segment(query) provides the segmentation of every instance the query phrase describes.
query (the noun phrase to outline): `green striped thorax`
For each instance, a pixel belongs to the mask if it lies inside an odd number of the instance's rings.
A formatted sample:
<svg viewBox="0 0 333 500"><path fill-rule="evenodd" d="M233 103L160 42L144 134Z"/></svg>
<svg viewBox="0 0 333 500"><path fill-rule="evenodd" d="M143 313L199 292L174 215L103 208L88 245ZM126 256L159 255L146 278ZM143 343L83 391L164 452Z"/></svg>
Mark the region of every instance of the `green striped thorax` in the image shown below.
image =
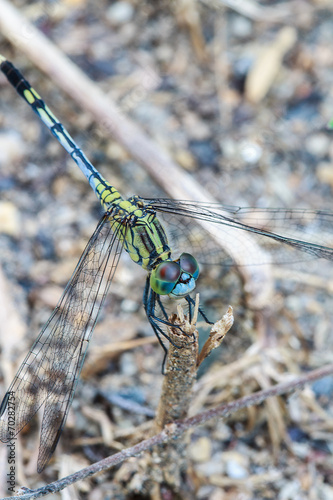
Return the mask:
<svg viewBox="0 0 333 500"><path fill-rule="evenodd" d="M195 282L199 275L199 266L194 257L187 253L183 253L177 260L171 260L171 251L165 231L154 210L146 204L137 195L125 201L112 185L106 187L103 181L103 190L100 183L96 188L104 208L111 210L110 223L118 238L124 242L124 247L133 261L140 265L150 273L150 287L159 295L168 295L179 298L188 295L195 287Z"/></svg>

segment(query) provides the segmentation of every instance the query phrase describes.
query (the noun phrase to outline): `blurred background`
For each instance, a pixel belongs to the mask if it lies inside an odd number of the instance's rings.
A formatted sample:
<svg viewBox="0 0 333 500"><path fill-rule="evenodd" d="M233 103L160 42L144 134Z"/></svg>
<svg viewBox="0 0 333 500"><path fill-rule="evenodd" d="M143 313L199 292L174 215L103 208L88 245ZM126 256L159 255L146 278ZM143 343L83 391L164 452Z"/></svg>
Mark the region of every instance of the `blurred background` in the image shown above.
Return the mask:
<svg viewBox="0 0 333 500"><path fill-rule="evenodd" d="M331 49L333 26L333 6L329 0L254 1L182 0L177 2L64 0L60 2L12 2L17 9L95 82L97 86L163 150L220 203L239 206L332 209L333 168L331 132L325 127L333 115L333 53ZM10 314L0 328L2 394L21 359L54 308L103 212L82 173L0 74L0 218L1 310ZM24 432L20 470L22 484L30 487L62 477L139 440L141 426L148 426L157 404L162 381L161 366L163 355L144 316L141 300L146 274L125 255L121 260L92 341L81 381L55 459L40 477L36 473L37 423ZM196 498L214 500L332 498L332 380L327 378L298 394L238 413L231 418L194 429L189 446L190 475L196 491ZM268 314L247 307L240 275L225 268L213 269L202 293L204 308L214 317L220 317L229 303L235 308L235 324L219 350L203 365L193 401L193 413L240 397L332 360L331 295L333 279L332 269L297 279L277 266L275 294ZM99 171L126 196L137 194L148 197L166 196L163 190L90 113L59 89L51 77L38 71L23 50L11 45L0 30L0 51L16 65L57 115ZM128 499L137 493L111 472L76 485L76 497L100 499L112 494ZM126 410L119 399L141 406ZM72 454L68 463L62 453Z"/></svg>

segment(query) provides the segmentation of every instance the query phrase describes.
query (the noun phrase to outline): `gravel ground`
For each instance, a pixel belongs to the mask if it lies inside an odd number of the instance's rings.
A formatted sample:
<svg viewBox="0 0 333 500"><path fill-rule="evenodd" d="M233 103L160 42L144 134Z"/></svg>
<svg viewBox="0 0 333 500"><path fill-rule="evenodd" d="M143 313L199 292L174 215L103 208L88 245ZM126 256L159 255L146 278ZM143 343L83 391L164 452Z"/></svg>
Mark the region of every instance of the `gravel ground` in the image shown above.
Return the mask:
<svg viewBox="0 0 333 500"><path fill-rule="evenodd" d="M325 126L333 114L333 54L331 48L333 9L330 1L261 2L256 11L242 10L249 3L235 2L238 11L214 0L173 2L68 0L60 3L18 2L13 3L170 155L174 160L221 203L239 206L332 209L333 168L331 134ZM2 377L9 377L52 311L102 213L86 180L45 128L1 76L0 83L0 261L7 292L1 292L2 310L12 311L13 326L0 328ZM142 292L146 274L123 255L91 344L86 364L55 458L41 475L36 474L37 423L24 430L18 466L20 484L33 487L58 479L139 440L157 405L162 382L161 367L163 354L153 337L142 310ZM188 481L194 490L192 498L215 500L240 499L329 499L333 497L332 378L326 378L292 396L280 398L195 429L190 436ZM324 261L275 266L276 287L268 313L248 308L240 274L227 267L213 268L202 279L200 291L205 310L215 318L230 304L234 307L235 324L223 344L203 365L193 401L193 413L237 398L332 361L333 344L331 295L333 271ZM83 110L33 67L23 52L11 47L0 32L0 50L22 71L82 147L93 163L124 195L165 196L144 170ZM178 498L161 489L161 497L140 489L144 479L129 480L124 468L76 484L75 493L78 498ZM139 405L142 410L124 409L115 399L120 396ZM124 341L123 348L103 358L105 346ZM108 445L102 423L105 415L109 417L107 426L113 437ZM130 349L127 342L148 340ZM280 264L284 260L278 250L273 257ZM0 380L2 394L8 381ZM326 241L332 239L328 227Z"/></svg>

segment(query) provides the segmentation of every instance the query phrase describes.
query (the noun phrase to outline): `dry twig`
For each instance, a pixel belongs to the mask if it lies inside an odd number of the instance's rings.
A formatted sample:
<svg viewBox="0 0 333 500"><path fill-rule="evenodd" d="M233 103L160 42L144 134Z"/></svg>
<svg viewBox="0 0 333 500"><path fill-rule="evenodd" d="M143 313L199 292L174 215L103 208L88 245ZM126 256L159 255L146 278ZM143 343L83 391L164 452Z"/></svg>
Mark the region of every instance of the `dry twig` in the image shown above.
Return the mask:
<svg viewBox="0 0 333 500"><path fill-rule="evenodd" d="M207 55L205 45L205 41L202 32L201 22L197 4L197 0L176 0L173 4L177 20L180 26L184 26L189 32L192 44L196 55L198 59L201 63L207 59Z"/></svg>
<svg viewBox="0 0 333 500"><path fill-rule="evenodd" d="M245 94L248 100L254 103L257 103L265 97L270 88L273 84L280 69L282 64L283 58L288 51L293 47L297 39L297 34L295 29L291 27L285 27L281 29L273 43L270 44L261 51L255 63L249 72L247 76L245 88Z"/></svg>
<svg viewBox="0 0 333 500"><path fill-rule="evenodd" d="M205 344L203 352L198 353L198 332L196 326L199 308L199 294L197 293L195 306L191 322L185 315L180 305L178 306L177 315L173 315L168 319L172 325L168 326L167 333L170 339L170 344L161 394L155 420L154 432L157 433L163 430L166 426L187 416L192 399L193 386L196 380L197 369L200 364L210 353L214 349L220 345L226 333L233 324L232 310L230 306L224 317L212 326L209 338ZM187 482L188 459L187 454L187 437L185 433L172 443L164 443L154 448L152 452L145 454L139 461L124 465L117 474L117 480L121 483L126 482L126 492L131 491L135 492L139 484L141 489L158 492L161 483L173 492L180 493L183 499L191 492Z"/></svg>
<svg viewBox="0 0 333 500"><path fill-rule="evenodd" d="M233 310L231 306L229 306L227 311L224 315L219 321L215 323L211 329L209 336L202 349L198 356L197 364L198 368L205 358L207 358L212 351L213 350L220 346L226 334L229 330L233 324L234 319L233 316Z"/></svg>
<svg viewBox="0 0 333 500"><path fill-rule="evenodd" d="M253 20L264 20L267 22L281 22L291 15L290 2L286 2L273 7L263 6L253 0L200 0L205 4L216 9L227 7L239 13L240 14Z"/></svg>

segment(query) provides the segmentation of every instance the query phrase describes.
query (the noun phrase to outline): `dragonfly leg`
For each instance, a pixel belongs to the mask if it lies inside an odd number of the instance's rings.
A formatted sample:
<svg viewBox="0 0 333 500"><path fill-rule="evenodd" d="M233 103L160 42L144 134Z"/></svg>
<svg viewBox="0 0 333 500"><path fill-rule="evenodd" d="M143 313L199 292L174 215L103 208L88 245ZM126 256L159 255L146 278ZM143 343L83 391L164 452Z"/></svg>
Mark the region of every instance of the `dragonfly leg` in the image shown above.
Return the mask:
<svg viewBox="0 0 333 500"><path fill-rule="evenodd" d="M188 294L185 298L189 306L189 318L191 322L192 320L192 307L196 306L195 305L195 300L189 295ZM209 320L201 307L200 308L200 305L198 310L200 314L206 323L211 325L214 323Z"/></svg>
<svg viewBox="0 0 333 500"><path fill-rule="evenodd" d="M161 334L170 341L169 337L165 333L157 324L156 321L163 323L167 321L162 319L155 316L155 304L157 299L155 293L150 287L150 281L148 275L146 282L143 297L143 303L146 314L149 321L164 351L167 353L167 350L161 338ZM167 320L168 318L164 307L162 307L162 311Z"/></svg>
<svg viewBox="0 0 333 500"><path fill-rule="evenodd" d="M157 294L156 299L166 320L168 321L168 316L164 307L161 300L159 294L158 296Z"/></svg>
<svg viewBox="0 0 333 500"><path fill-rule="evenodd" d="M160 296L151 289L150 284L149 277L147 277L143 298L143 302L145 311L148 319L157 337L165 352L167 352L161 338L161 335L165 337L174 347L179 348L181 347L175 344L161 327L159 324L161 324L175 328L177 328L181 331L187 336L191 336L184 332L183 332L180 325L176 325L168 321L168 317L165 309L160 300ZM156 302L160 307L166 320L156 315L155 312Z"/></svg>

